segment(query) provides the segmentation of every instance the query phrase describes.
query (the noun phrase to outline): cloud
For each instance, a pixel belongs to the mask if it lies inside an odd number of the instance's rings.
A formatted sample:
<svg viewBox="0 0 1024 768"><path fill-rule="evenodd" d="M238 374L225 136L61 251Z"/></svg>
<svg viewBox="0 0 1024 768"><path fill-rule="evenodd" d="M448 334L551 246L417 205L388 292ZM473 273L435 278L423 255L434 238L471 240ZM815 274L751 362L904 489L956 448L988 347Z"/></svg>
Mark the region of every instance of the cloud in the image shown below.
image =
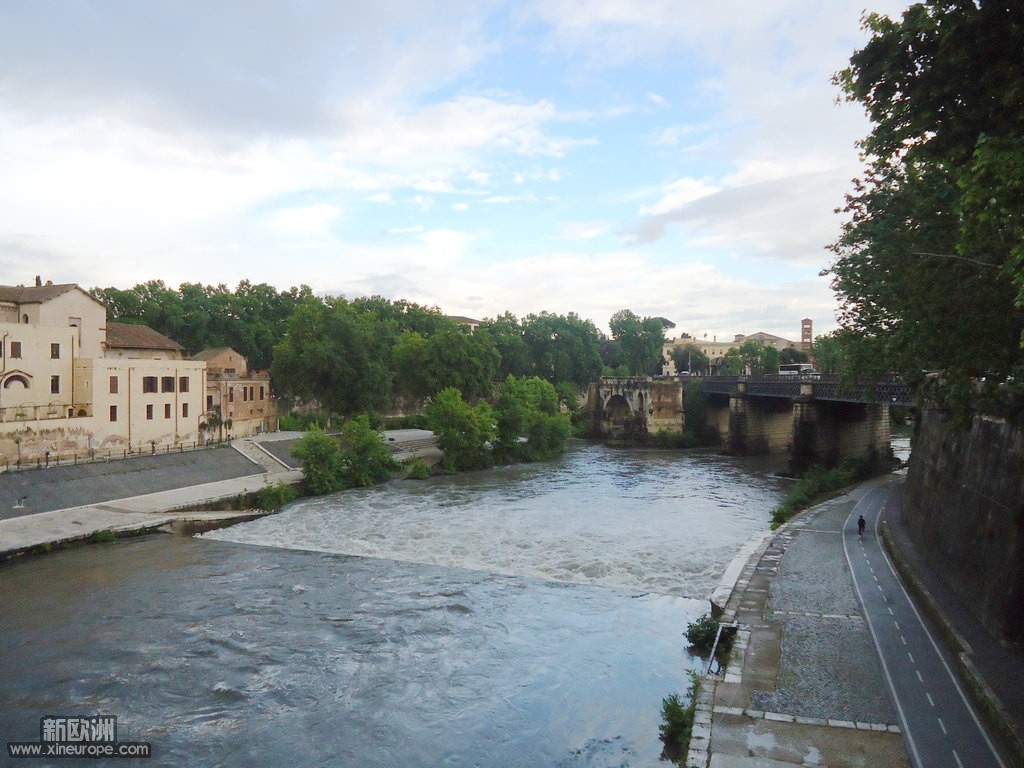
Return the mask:
<svg viewBox="0 0 1024 768"><path fill-rule="evenodd" d="M100 111L154 127L247 134L323 135L345 131L352 116L343 105L368 100L399 103L464 72L495 50L484 32L488 4L461 0L447 2L443 11L411 0L384 0L370 4L349 4L318 0L295 4L210 3L199 0L180 0L176 3L151 5L128 2L58 2L47 6L32 3L7 5L0 16L0 71L18 73L4 82L5 100L26 112L85 116Z"/></svg>
<svg viewBox="0 0 1024 768"><path fill-rule="evenodd" d="M561 225L559 237L566 240L589 240L597 237L610 231L611 227L608 222L600 221L596 222L565 222Z"/></svg>
<svg viewBox="0 0 1024 768"><path fill-rule="evenodd" d="M846 178L834 172L819 172L778 178L721 190L701 197L686 198L684 194L675 201L669 195L648 211L631 232L631 240L636 243L651 243L664 237L669 226L678 225L692 238L700 236L704 245L714 242L733 248L743 247L751 255L770 256L779 260L818 263L823 259L823 247L833 236L831 220L820 215L823 204L830 208L841 200Z"/></svg>

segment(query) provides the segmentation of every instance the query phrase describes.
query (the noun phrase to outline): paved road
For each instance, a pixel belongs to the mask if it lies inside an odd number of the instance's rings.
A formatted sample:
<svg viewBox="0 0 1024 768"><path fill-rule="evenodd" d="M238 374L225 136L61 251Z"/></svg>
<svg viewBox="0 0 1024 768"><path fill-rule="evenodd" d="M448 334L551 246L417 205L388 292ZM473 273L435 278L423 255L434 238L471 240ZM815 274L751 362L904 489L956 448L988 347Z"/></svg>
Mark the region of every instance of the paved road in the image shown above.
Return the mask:
<svg viewBox="0 0 1024 768"><path fill-rule="evenodd" d="M901 480L871 490L852 510L844 529L844 547L856 590L882 663L887 681L893 695L908 751L914 766L921 768L1006 768L960 686L951 668L953 662L939 645L904 589L882 546L878 530L879 514L886 504L897 503L903 485ZM858 537L856 520L862 513L867 521L867 530L863 537Z"/></svg>

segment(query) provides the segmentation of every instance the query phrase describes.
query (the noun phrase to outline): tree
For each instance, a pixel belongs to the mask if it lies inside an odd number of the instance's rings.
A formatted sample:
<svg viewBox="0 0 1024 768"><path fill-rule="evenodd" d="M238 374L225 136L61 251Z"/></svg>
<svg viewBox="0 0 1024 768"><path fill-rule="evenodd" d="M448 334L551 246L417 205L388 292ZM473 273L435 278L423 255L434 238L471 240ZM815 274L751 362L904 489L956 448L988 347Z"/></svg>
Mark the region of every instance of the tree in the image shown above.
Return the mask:
<svg viewBox="0 0 1024 768"><path fill-rule="evenodd" d="M697 345L691 342L684 345L675 345L672 350L671 355L677 372L684 372L702 374L707 370L709 363L709 359L700 349Z"/></svg>
<svg viewBox="0 0 1024 768"><path fill-rule="evenodd" d="M537 377L522 379L510 376L502 384L494 404L494 414L496 421L495 453L505 459L541 460L553 457L563 451L571 429L569 415L561 413L558 394L551 383ZM528 438L525 443L520 441L524 437Z"/></svg>
<svg viewBox="0 0 1024 768"><path fill-rule="evenodd" d="M659 373L663 358L665 319L646 317L641 319L630 310L624 309L617 312L610 318L609 326L613 339L619 343L623 360L631 375L650 375Z"/></svg>
<svg viewBox="0 0 1024 768"><path fill-rule="evenodd" d="M523 328L514 314L507 312L493 319L484 319L475 334L489 338L499 354L498 379L503 380L510 375L518 377L529 375L532 370L530 358L530 351L524 339Z"/></svg>
<svg viewBox="0 0 1024 768"><path fill-rule="evenodd" d="M582 319L573 312L564 317L544 312L528 315L523 322L523 335L531 358L531 373L556 384L563 381L569 381L582 389L598 378L603 368L600 352L599 332L593 322Z"/></svg>
<svg viewBox="0 0 1024 768"><path fill-rule="evenodd" d="M343 428L340 458L341 475L346 487L363 487L373 485L390 478L400 466L382 439L382 434L371 426L368 416L361 414L347 421Z"/></svg>
<svg viewBox="0 0 1024 768"><path fill-rule="evenodd" d="M794 347L787 347L779 351L779 364L808 363L810 358L807 353Z"/></svg>
<svg viewBox="0 0 1024 768"><path fill-rule="evenodd" d="M847 367L845 363L845 353L842 333L837 331L826 335L818 336L812 344L812 354L819 371L826 374L843 374Z"/></svg>
<svg viewBox="0 0 1024 768"><path fill-rule="evenodd" d="M342 489L342 462L340 446L336 437L327 434L319 427L314 427L296 443L292 450L293 454L301 461L305 484L309 492L314 495L322 495Z"/></svg>
<svg viewBox="0 0 1024 768"><path fill-rule="evenodd" d="M873 38L850 58L850 66L834 77L847 99L863 104L873 124L871 132L860 144L868 167L848 197L841 237L833 244L832 285L840 299L846 358L852 366L869 371L900 370L910 383L921 381L928 370L941 369L949 392L967 391L975 377L1004 377L1022 368L1024 281L1023 181L1024 71L1020 66L1020 52L1024 47L1024 6L1016 2L975 2L968 0L930 0L910 6L898 22L876 14L865 18Z"/></svg>
<svg viewBox="0 0 1024 768"><path fill-rule="evenodd" d="M395 347L393 356L398 388L405 394L422 399L451 386L459 389L466 399L473 400L490 395L499 362L499 354L489 336L474 334L453 325L427 338L414 331L403 333Z"/></svg>
<svg viewBox="0 0 1024 768"><path fill-rule="evenodd" d="M763 375L767 373L778 373L780 354L778 350L773 347L764 344L754 339L747 339L738 349L738 353L743 362L744 369L752 375Z"/></svg>
<svg viewBox="0 0 1024 768"><path fill-rule="evenodd" d="M488 445L496 436L496 426L491 406L482 401L473 406L465 401L457 388L449 387L434 395L425 410L431 430L435 433L438 446L444 453L442 467L449 472L484 468L491 465L491 456Z"/></svg>
<svg viewBox="0 0 1024 768"><path fill-rule="evenodd" d="M738 348L733 347L727 350L723 356L721 368L720 369L721 375L730 376L736 376L742 374L745 369L745 361Z"/></svg>
<svg viewBox="0 0 1024 768"><path fill-rule="evenodd" d="M289 319L287 336L274 348L274 358L271 372L278 389L288 394L317 400L332 413L351 415L362 412L379 412L387 406L392 376L390 350L374 316L357 310L344 299L329 298L324 301L311 298L302 302Z"/></svg>

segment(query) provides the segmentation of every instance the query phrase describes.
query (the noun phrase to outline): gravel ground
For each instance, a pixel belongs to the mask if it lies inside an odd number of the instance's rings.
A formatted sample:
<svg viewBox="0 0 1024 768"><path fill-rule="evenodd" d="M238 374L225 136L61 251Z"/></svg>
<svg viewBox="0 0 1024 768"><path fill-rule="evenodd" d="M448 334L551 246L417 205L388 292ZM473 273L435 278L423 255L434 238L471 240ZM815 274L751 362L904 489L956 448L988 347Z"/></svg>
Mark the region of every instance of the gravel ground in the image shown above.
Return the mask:
<svg viewBox="0 0 1024 768"><path fill-rule="evenodd" d="M793 536L779 564L778 572L773 579L766 614L782 624L782 661L776 692L754 692L751 706L761 710L807 717L891 724L898 723L875 647L855 593L843 550L843 526L849 513L850 503L835 502L793 524Z"/></svg>

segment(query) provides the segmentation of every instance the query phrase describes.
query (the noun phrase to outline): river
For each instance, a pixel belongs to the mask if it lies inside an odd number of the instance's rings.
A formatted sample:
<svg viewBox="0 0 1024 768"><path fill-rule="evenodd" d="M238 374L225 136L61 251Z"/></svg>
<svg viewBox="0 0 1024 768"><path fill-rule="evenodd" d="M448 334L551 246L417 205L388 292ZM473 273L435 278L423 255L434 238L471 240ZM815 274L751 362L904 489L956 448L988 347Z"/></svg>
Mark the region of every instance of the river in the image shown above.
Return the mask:
<svg viewBox="0 0 1024 768"><path fill-rule="evenodd" d="M280 514L191 538L161 535L86 547L3 566L1 584L3 674L0 678L0 731L6 740L39 740L40 717L51 714L117 714L119 740L150 742L155 753L147 765L432 766L658 766L661 698L687 689L687 672L700 664L685 650L685 625L707 610L707 598L742 543L768 530L770 512L786 489L763 462L675 452L618 450L578 443L558 462L515 466L422 481L403 481L293 503Z"/></svg>

